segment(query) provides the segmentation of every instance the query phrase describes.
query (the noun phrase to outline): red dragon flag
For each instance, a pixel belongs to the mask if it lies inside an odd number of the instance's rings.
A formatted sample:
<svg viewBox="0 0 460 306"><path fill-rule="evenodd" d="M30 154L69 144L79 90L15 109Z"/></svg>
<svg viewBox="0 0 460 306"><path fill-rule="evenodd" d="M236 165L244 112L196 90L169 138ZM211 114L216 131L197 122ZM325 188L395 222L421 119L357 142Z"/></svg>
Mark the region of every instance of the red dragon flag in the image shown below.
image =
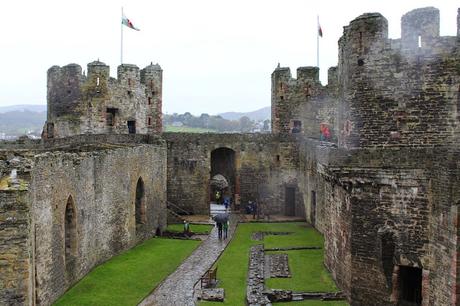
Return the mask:
<svg viewBox="0 0 460 306"><path fill-rule="evenodd" d="M122 15L122 24L128 27L137 31L141 30L140 29L135 27L131 21L132 20L128 19L125 15Z"/></svg>

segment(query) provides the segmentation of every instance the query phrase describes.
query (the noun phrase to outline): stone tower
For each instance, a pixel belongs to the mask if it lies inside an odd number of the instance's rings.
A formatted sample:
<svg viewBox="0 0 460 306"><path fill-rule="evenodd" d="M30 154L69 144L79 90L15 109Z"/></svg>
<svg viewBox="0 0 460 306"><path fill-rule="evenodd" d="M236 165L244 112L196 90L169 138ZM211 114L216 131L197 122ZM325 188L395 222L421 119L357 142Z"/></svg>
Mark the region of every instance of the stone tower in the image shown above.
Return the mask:
<svg viewBox="0 0 460 306"><path fill-rule="evenodd" d="M72 64L63 67L53 66L48 71L48 115L43 134L43 138L58 138L81 134L147 134L160 133L162 129L162 68L157 64L148 66L141 70L136 65L124 64L119 66L117 70L117 79L110 77L110 67L99 61L95 61L87 65L88 76L83 75L80 65Z"/></svg>

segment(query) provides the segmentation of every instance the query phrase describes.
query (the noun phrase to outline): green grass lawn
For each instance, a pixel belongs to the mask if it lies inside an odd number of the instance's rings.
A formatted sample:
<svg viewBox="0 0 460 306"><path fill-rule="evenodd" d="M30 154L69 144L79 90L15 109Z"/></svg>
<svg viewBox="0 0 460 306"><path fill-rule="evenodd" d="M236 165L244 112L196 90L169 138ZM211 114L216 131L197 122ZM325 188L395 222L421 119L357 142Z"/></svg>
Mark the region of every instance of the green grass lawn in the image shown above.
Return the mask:
<svg viewBox="0 0 460 306"><path fill-rule="evenodd" d="M201 224L190 224L190 229L193 233L198 234L208 234L212 231L213 225ZM172 232L179 232L179 233L183 232L183 227L184 227L183 223L178 223L176 224L169 224L166 229L167 231Z"/></svg>
<svg viewBox="0 0 460 306"><path fill-rule="evenodd" d="M89 305L96 305L100 306L109 305L124 305L131 306L136 305L146 296L166 277L173 272L182 261L199 245L200 241L190 240L185 240L153 238L132 249L125 252L98 266L61 297L54 305L76 305L80 306Z"/></svg>
<svg viewBox="0 0 460 306"><path fill-rule="evenodd" d="M194 133L216 133L217 131L212 129L198 128L194 127L180 126L182 127L168 126L164 126L163 131L164 132L175 132Z"/></svg>
<svg viewBox="0 0 460 306"><path fill-rule="evenodd" d="M267 287L277 289L287 289L295 291L306 292L310 291L321 292L336 292L338 290L328 272L323 266L323 250L293 250L291 251L283 251L279 253L287 253L289 265L292 277L290 278L271 278L266 280ZM269 252L273 254L277 252Z"/></svg>
<svg viewBox="0 0 460 306"><path fill-rule="evenodd" d="M246 287L246 279L248 268L248 257L250 246L257 244L264 243L266 248L298 246L323 246L323 238L317 231L309 227L304 223L244 223L239 225L233 239L217 263L218 267L217 277L220 282L219 287L225 288L225 303L211 302L201 302L200 305L245 305ZM323 250L300 250L298 251L284 251L289 253L289 262L292 278L286 279L270 279L267 287L307 291L336 291L335 285L323 264ZM271 231L294 232L289 235L275 235L265 236L264 241L251 241L251 233L258 231ZM301 301L290 305L322 305L326 306L337 305L349 305L345 302ZM287 304L276 303L276 305L288 305Z"/></svg>

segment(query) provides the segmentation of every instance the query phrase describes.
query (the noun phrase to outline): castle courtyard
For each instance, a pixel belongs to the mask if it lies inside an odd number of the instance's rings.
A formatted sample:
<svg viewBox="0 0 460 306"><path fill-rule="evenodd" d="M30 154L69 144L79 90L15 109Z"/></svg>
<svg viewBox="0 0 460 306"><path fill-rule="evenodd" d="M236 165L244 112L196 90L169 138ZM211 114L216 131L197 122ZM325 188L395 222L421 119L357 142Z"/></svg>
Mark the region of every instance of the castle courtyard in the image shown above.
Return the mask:
<svg viewBox="0 0 460 306"><path fill-rule="evenodd" d="M0 305L303 305L424 305L460 305L460 12L458 8L456 36L440 35L441 12L433 6L413 9L402 15L400 24L392 25L382 13L364 13L346 23L338 43L338 64L327 70L327 84L321 83L319 66L300 66L293 75L290 68L275 64L270 77L271 131L266 133L198 133L164 132L162 119L168 69L152 62L143 68L121 61L113 78L110 66L98 59L83 67L78 64L54 65L47 70L47 116L40 139L26 138L0 142ZM401 38L389 38L389 26L400 26ZM228 228L228 239L220 239L216 225ZM128 18L123 17L123 25L137 31Z"/></svg>

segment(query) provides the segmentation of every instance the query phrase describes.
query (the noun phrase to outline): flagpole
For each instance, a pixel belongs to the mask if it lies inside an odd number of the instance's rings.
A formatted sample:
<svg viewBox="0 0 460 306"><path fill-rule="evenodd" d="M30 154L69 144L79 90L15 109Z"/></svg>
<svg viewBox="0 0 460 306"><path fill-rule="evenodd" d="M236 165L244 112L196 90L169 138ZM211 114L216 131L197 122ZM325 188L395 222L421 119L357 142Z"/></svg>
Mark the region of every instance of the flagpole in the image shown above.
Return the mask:
<svg viewBox="0 0 460 306"><path fill-rule="evenodd" d="M123 62L123 22L119 23L121 24L121 42L120 63L121 65ZM121 7L121 14L122 14L121 18L122 18L121 20L123 20L123 12L123 7Z"/></svg>
<svg viewBox="0 0 460 306"><path fill-rule="evenodd" d="M317 66L319 69L319 27L320 29L319 20L319 15L317 15L317 31L316 29L317 37Z"/></svg>

